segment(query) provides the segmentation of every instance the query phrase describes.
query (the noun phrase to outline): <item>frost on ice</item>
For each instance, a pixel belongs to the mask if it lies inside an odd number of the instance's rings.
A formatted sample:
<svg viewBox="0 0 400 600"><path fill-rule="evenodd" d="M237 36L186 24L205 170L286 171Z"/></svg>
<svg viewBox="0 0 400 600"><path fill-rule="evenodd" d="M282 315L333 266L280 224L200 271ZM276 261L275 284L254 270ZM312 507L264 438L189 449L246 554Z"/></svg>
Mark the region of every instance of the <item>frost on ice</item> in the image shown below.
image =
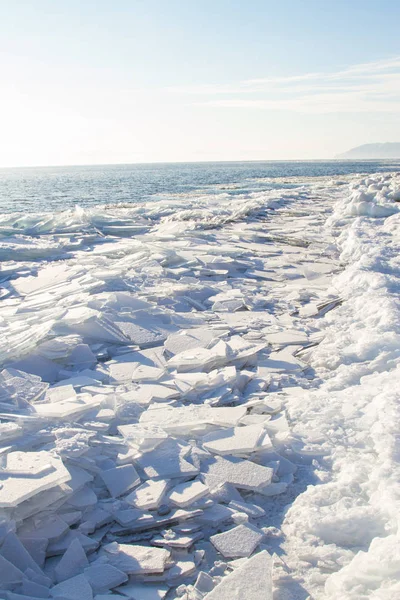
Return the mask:
<svg viewBox="0 0 400 600"><path fill-rule="evenodd" d="M173 200L111 211L106 217L94 209L78 223L55 214L47 219L2 217L1 229L0 382L0 599L21 600L52 597L61 600L101 600L126 597L135 600L233 600L283 600L289 598L394 598L399 591L398 485L399 353L399 178L389 173L359 179L349 177L346 187L326 179L293 182L292 188L221 197L185 207Z"/></svg>

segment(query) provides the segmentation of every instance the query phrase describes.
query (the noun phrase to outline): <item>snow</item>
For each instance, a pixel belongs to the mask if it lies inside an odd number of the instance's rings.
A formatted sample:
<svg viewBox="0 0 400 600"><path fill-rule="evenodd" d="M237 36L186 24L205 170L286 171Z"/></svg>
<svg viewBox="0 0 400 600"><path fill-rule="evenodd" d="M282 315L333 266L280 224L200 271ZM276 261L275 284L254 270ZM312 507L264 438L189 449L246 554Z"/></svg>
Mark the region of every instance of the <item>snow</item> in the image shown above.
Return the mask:
<svg viewBox="0 0 400 600"><path fill-rule="evenodd" d="M342 183L328 179L293 181L291 188L235 195L235 203L221 195L185 209L166 200L143 206L133 220L107 220L93 212L102 229L86 233L72 220L67 227L56 215L40 226L35 238L27 236L19 222L0 247L3 258L0 326L0 595L11 599L49 597L66 600L126 597L136 600L271 599L275 600L396 598L400 593L398 428L400 376L399 260L399 175L382 173L366 177L348 176ZM56 250L64 257L56 262Z"/></svg>

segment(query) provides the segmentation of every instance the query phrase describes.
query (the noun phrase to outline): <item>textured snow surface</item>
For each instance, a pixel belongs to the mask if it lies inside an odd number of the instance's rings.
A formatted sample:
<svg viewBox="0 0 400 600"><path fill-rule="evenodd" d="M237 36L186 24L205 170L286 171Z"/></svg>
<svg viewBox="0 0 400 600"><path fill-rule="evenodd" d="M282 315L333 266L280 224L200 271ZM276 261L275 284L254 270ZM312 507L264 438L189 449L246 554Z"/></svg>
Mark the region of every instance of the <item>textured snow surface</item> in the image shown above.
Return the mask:
<svg viewBox="0 0 400 600"><path fill-rule="evenodd" d="M62 215L3 217L0 223L0 490L0 600L53 597L65 600L101 600L112 598L183 600L337 600L392 599L400 597L399 481L400 299L400 176L388 173L369 176L284 181L280 190L244 194L209 196L195 202L161 200L136 207Z"/></svg>

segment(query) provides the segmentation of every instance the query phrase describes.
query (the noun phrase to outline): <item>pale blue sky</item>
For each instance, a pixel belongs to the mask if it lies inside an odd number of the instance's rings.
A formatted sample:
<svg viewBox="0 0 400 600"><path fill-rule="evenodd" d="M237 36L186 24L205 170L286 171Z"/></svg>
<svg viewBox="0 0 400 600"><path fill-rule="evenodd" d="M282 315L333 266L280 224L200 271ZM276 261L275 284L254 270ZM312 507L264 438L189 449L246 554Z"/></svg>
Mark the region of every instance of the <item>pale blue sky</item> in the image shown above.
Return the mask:
<svg viewBox="0 0 400 600"><path fill-rule="evenodd" d="M377 141L400 141L400 46L398 32L400 2L389 0L337 0L330 2L320 0L116 0L112 1L38 0L0 0L0 74L2 85L0 100L0 166L168 161L330 158L352 146Z"/></svg>

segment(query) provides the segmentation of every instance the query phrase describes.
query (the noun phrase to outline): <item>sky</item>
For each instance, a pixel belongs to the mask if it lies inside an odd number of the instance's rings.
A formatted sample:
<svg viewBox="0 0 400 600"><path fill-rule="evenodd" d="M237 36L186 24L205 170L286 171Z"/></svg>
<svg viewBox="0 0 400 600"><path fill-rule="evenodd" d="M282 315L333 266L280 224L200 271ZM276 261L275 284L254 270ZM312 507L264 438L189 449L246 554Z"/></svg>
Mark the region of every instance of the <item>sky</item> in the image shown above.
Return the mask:
<svg viewBox="0 0 400 600"><path fill-rule="evenodd" d="M398 0L169 0L16 0L0 0L0 167L23 166L231 160L328 159L356 145L378 142L400 142L400 39L398 33L400 6Z"/></svg>

